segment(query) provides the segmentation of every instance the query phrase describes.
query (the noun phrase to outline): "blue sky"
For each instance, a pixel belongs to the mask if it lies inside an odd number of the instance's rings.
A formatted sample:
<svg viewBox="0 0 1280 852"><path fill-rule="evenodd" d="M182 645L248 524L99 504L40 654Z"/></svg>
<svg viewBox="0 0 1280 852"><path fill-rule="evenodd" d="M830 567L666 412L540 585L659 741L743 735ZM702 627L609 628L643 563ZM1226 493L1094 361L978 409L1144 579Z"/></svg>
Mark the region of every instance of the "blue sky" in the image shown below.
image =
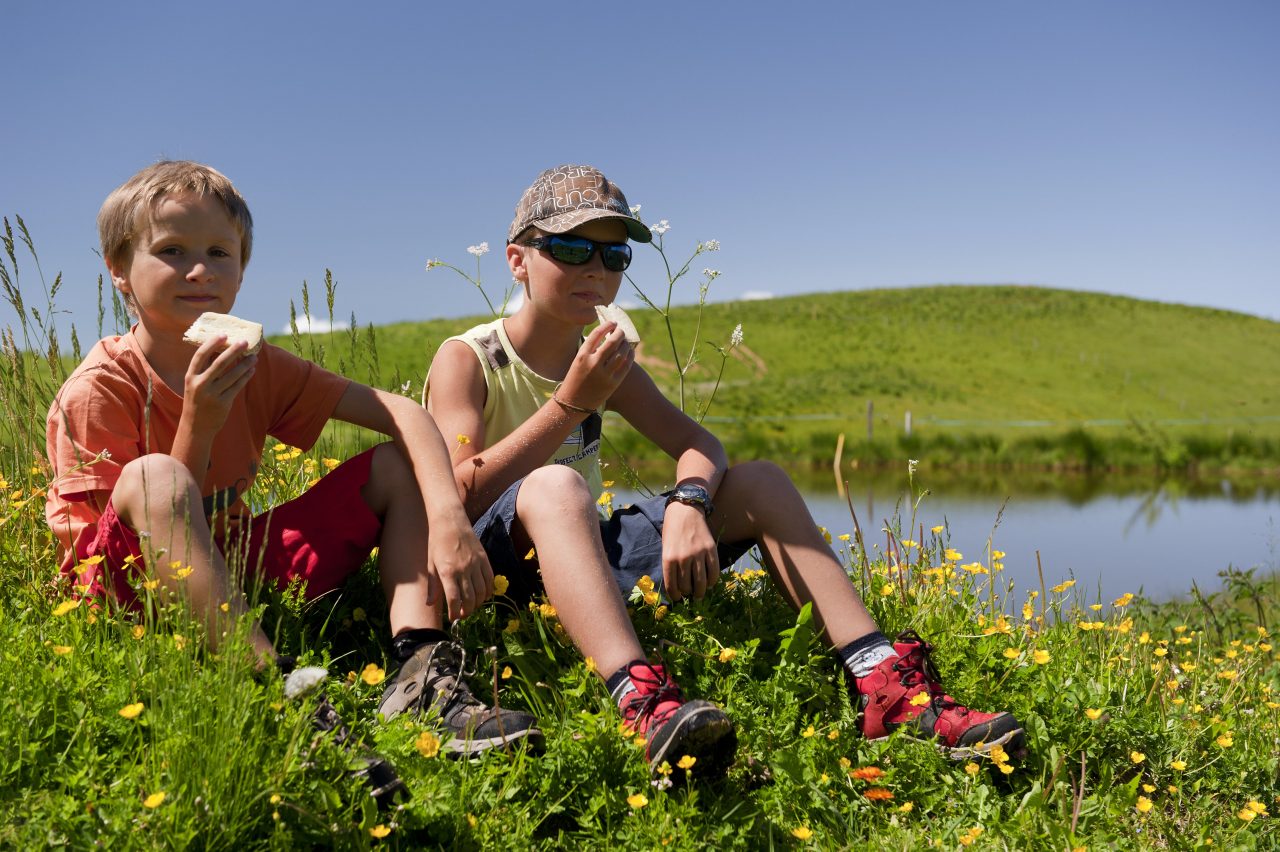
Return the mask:
<svg viewBox="0 0 1280 852"><path fill-rule="evenodd" d="M1270 2L859 2L782 4L421 3L225 2L214 4L6 3L0 146L0 214L22 216L33 233L47 277L65 275L59 302L87 340L96 333L96 211L108 191L159 157L200 159L227 173L246 195L256 219L255 250L235 312L280 329L304 279L318 286L329 267L338 281L338 314L376 323L483 312L480 296L449 270L423 270L430 257L472 266L466 247L486 240L495 250L480 265L495 289L509 280L499 250L518 195L544 167L566 162L594 163L623 187L646 221L670 220L667 247L682 256L699 240L718 239L723 249L696 262L721 270L712 298L943 283L1025 283L1229 308L1280 320L1280 50L1280 5ZM640 251L632 270L646 283L659 274L652 252ZM33 301L39 282L24 266L22 283Z"/></svg>

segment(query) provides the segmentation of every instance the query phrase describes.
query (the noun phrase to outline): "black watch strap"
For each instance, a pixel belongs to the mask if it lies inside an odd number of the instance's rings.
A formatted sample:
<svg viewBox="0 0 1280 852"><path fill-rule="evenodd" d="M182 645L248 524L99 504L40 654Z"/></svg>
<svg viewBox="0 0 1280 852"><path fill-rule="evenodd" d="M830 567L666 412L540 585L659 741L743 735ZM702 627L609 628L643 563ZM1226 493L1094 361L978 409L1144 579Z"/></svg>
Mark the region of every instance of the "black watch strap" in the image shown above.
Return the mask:
<svg viewBox="0 0 1280 852"><path fill-rule="evenodd" d="M699 508L706 517L710 516L714 508L709 492L701 486L690 484L678 486L669 493L666 500L666 506L674 502L678 502Z"/></svg>

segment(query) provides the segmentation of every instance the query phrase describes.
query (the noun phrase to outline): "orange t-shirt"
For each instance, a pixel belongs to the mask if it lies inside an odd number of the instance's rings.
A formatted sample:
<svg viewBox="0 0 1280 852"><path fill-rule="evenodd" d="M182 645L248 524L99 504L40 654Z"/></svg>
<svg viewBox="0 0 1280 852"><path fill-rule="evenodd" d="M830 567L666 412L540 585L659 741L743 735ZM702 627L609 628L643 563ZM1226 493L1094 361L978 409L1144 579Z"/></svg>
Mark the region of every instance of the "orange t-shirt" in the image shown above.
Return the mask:
<svg viewBox="0 0 1280 852"><path fill-rule="evenodd" d="M46 519L58 542L64 571L70 569L79 537L93 535L106 502L90 498L93 492L111 493L125 464L146 454L171 452L184 400L163 382L148 363L132 332L100 340L60 389L51 406L46 421L47 454L55 476L47 494ZM205 512L219 536L232 531L251 513L244 500L258 473L267 434L294 447L311 448L351 381L267 343L259 353L254 375L234 401L225 423L215 437L201 487ZM110 456L76 469L105 450Z"/></svg>

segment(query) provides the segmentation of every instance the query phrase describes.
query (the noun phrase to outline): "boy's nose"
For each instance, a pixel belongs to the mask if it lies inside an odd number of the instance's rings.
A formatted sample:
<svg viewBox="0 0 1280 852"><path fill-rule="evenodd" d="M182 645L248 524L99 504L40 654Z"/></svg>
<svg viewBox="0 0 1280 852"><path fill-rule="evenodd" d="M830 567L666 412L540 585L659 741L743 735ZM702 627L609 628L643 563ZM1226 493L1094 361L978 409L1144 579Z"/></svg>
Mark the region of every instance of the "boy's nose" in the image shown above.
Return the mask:
<svg viewBox="0 0 1280 852"><path fill-rule="evenodd" d="M188 280L206 280L212 277L212 269L202 261L196 261L189 270L187 276Z"/></svg>

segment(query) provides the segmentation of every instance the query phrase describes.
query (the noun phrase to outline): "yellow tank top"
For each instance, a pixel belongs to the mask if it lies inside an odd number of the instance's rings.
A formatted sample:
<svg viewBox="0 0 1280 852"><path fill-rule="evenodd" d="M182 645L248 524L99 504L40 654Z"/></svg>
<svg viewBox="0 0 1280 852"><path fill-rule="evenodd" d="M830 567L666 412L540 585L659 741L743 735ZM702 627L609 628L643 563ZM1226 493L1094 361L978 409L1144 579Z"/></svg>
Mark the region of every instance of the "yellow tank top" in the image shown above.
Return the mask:
<svg viewBox="0 0 1280 852"><path fill-rule="evenodd" d="M475 327L446 341L461 341L470 347L480 362L486 382L486 396L483 414L486 444L491 446L506 437L544 405L557 387L557 382L537 374L520 359L506 334L502 319L498 319ZM584 478L594 498L599 499L603 489L599 460L602 420L599 411L586 417L545 464L565 464L578 471ZM429 385L423 392L424 404L429 394Z"/></svg>

